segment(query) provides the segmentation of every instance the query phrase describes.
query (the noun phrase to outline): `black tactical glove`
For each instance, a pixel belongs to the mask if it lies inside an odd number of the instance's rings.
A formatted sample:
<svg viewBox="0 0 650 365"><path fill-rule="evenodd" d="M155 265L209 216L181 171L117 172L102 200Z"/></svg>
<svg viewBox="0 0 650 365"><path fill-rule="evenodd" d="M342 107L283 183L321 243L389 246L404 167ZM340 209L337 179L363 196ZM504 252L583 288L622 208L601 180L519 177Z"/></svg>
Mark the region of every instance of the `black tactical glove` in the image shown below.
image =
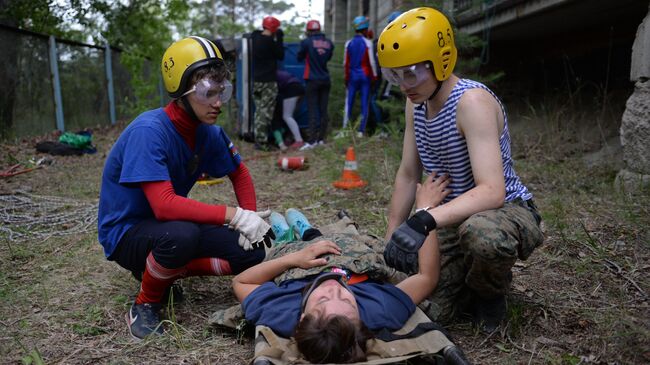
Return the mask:
<svg viewBox="0 0 650 365"><path fill-rule="evenodd" d="M418 250L423 244L429 233L436 228L436 223L434 218L425 209L417 212L405 222L400 225L393 233L384 251L384 259L388 265L398 270L410 275L418 272Z"/></svg>

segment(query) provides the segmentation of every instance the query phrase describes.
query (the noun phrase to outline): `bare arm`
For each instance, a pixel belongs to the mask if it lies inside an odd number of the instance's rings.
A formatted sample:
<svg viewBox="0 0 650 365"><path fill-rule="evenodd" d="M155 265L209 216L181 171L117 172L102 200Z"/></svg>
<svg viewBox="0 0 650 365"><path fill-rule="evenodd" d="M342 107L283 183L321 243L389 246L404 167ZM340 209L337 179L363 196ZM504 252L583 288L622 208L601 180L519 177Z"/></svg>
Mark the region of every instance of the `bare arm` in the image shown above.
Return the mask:
<svg viewBox="0 0 650 365"><path fill-rule="evenodd" d="M466 92L461 98L458 106L457 117L457 124L461 134L465 136L473 175L476 186L458 197L429 211L436 221L438 228L458 223L478 212L490 209L494 209L502 206L505 198L505 185L499 139L503 126L503 115L497 102L487 91L480 89L475 89Z"/></svg>
<svg viewBox="0 0 650 365"><path fill-rule="evenodd" d="M323 240L314 243L300 250L272 260L262 262L242 272L233 278L232 282L235 295L240 302L243 302L246 297L254 290L262 284L273 279L287 270L297 267L308 268L326 265L327 259L318 257L327 254L332 254L341 255L341 250L334 242Z"/></svg>
<svg viewBox="0 0 650 365"><path fill-rule="evenodd" d="M430 233L422 246L418 252L418 261L419 271L396 285L400 289L406 293L411 298L415 304L419 303L429 295L434 290L437 285L439 277L440 267L438 240L436 231L435 230Z"/></svg>
<svg viewBox="0 0 650 365"><path fill-rule="evenodd" d="M416 147L413 117L413 104L407 99L405 110L405 128L402 157L396 176L388 214L388 224L385 239L389 240L393 232L408 216L414 203L417 186L421 179L422 171L422 167Z"/></svg>

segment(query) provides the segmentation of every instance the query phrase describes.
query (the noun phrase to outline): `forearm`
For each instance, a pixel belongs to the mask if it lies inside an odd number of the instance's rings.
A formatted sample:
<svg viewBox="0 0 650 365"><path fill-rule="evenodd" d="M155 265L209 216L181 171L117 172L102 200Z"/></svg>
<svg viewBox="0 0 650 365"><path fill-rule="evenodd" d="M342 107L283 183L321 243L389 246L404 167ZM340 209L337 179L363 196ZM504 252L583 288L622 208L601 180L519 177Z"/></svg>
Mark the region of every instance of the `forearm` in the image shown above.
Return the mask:
<svg viewBox="0 0 650 365"><path fill-rule="evenodd" d="M232 183L239 206L248 210L257 211L255 190L252 178L248 169L244 164L243 161L235 171L228 175Z"/></svg>
<svg viewBox="0 0 650 365"><path fill-rule="evenodd" d="M417 186L417 180L403 176L398 173L394 187L389 208L388 217L388 224L385 238L388 240L396 228L407 219L415 201L415 194Z"/></svg>
<svg viewBox="0 0 650 365"><path fill-rule="evenodd" d="M499 208L503 206L505 197L505 189L486 185L480 185L471 189L445 204L440 205L428 211L436 221L438 228L453 225L463 221L472 215L486 210Z"/></svg>
<svg viewBox="0 0 650 365"><path fill-rule="evenodd" d="M215 205L207 204L181 196L176 194L170 181L160 181L156 182L148 182L140 184L150 205L156 219L164 221L182 220L205 224L211 224L220 225L229 222L234 214L235 209L222 205Z"/></svg>
<svg viewBox="0 0 650 365"><path fill-rule="evenodd" d="M255 284L260 285L268 281L272 280L277 276L288 270L297 266L294 258L295 256L293 252L292 254L288 254L272 260L262 262L242 272L233 278L233 285L240 284Z"/></svg>
<svg viewBox="0 0 650 365"><path fill-rule="evenodd" d="M436 231L434 230L429 234L424 243L418 252L418 272L399 283L397 287L404 291L413 301L416 305L423 300L434 290L438 283L440 270L439 246Z"/></svg>

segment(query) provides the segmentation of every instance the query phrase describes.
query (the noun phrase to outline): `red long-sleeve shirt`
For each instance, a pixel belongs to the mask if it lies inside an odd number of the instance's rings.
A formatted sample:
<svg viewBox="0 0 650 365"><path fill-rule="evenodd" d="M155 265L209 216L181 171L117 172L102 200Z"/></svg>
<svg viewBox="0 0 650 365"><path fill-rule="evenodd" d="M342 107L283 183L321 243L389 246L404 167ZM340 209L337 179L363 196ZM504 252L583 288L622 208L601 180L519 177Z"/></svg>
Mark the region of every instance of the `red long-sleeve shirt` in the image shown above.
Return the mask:
<svg viewBox="0 0 650 365"><path fill-rule="evenodd" d="M220 225L225 223L226 205L213 205L200 202L192 199L177 195L174 190L171 181L157 181L153 182L142 182L141 186L157 220L175 220L191 221L199 223ZM238 203L244 209L256 211L256 196L253 182L248 169L244 163L240 163L237 169L228 175L232 183ZM196 132L199 122L195 121L181 108L175 102L171 102L165 109L176 129L191 149L194 149Z"/></svg>

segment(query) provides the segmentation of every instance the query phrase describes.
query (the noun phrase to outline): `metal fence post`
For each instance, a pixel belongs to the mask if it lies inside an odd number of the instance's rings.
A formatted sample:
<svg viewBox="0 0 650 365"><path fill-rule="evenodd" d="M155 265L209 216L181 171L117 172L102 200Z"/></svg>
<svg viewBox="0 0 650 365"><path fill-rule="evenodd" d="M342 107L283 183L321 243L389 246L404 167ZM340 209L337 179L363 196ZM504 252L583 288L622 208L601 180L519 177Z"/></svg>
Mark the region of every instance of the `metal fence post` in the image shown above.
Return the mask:
<svg viewBox="0 0 650 365"><path fill-rule="evenodd" d="M49 51L50 61L50 66L52 78L53 89L53 93L55 105L55 110L57 129L62 132L65 132L63 109L59 75L58 68L58 57L56 47L56 41L54 36L50 36L49 39L50 53Z"/></svg>
<svg viewBox="0 0 650 365"><path fill-rule="evenodd" d="M109 111L110 121L112 125L116 125L116 112L115 105L114 90L112 68L112 57L110 45L106 41L105 46L105 61L107 84L107 89L109 105Z"/></svg>

